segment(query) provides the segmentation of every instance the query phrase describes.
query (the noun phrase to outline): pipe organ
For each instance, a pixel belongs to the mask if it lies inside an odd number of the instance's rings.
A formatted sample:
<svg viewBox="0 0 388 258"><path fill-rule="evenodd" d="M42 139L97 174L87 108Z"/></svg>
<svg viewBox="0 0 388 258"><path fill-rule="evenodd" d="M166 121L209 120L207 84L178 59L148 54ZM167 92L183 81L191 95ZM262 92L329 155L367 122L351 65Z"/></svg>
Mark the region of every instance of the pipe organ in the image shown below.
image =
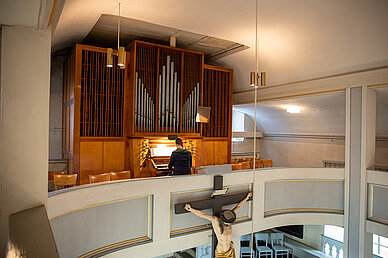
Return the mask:
<svg viewBox="0 0 388 258"><path fill-rule="evenodd" d="M77 44L65 64L63 120L64 129L63 140L63 148L64 158L73 159L73 172L79 174L80 184L88 183L88 175L114 171L131 170L131 177L145 177L147 173L142 173L142 166L146 154L150 155L156 170L165 168L170 156L158 156L154 153L167 153L162 151L156 151L151 148L158 148L158 142L168 141L169 151L175 142L167 140L167 136L172 134L180 136L193 154L193 166L230 163L231 149L232 70L204 64L204 53L191 51L139 41L135 41L127 46L126 70L117 68L117 56L113 55L115 63L112 68L106 67L106 49ZM207 125L196 122L198 106L211 107L211 116Z"/></svg>

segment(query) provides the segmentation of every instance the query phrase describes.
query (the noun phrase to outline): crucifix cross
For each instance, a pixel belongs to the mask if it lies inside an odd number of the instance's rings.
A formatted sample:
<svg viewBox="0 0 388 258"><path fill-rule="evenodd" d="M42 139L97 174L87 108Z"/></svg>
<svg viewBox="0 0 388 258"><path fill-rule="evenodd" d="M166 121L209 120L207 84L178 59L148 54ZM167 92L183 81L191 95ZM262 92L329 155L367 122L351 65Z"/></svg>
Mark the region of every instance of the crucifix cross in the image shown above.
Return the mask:
<svg viewBox="0 0 388 258"><path fill-rule="evenodd" d="M185 204L189 203L192 208L199 210L203 210L211 208L213 209L213 216L220 217L222 211L222 207L226 205L239 203L240 201L244 199L247 193L243 193L224 196L227 189L223 189L223 176L219 175L215 175L213 183L213 192L210 199L203 200L183 203L175 204L175 214L181 214L189 212L184 209ZM212 258L215 254L215 249L217 245L217 237L212 227Z"/></svg>

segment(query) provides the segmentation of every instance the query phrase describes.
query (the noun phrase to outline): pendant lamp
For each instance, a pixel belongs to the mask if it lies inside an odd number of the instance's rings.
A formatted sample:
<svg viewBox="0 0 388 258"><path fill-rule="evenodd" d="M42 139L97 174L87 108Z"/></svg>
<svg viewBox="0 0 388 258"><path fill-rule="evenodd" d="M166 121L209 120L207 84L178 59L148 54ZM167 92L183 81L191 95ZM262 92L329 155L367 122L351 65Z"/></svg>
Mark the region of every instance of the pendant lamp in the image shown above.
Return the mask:
<svg viewBox="0 0 388 258"><path fill-rule="evenodd" d="M118 59L117 64L120 68L121 69L125 69L126 59L126 54L125 47L120 47L120 20L121 16L120 3L118 3L119 5L118 27L117 43L117 47L118 51L117 50ZM107 48L107 67L113 67L113 49L111 48Z"/></svg>

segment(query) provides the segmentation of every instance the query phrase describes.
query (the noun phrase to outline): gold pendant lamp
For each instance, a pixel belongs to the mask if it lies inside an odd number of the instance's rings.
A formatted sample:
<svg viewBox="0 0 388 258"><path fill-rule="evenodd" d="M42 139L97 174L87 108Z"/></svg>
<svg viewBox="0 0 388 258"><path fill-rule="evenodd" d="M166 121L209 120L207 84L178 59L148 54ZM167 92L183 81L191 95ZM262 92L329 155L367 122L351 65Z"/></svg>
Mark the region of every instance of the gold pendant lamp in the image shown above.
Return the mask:
<svg viewBox="0 0 388 258"><path fill-rule="evenodd" d="M126 54L125 47L120 47L120 20L121 16L120 9L120 3L118 3L119 5L118 27L117 44L119 45L117 46L118 52L117 50L118 59L117 64L120 68L121 69L125 69L126 61ZM113 67L113 49L111 48L107 48L107 67Z"/></svg>

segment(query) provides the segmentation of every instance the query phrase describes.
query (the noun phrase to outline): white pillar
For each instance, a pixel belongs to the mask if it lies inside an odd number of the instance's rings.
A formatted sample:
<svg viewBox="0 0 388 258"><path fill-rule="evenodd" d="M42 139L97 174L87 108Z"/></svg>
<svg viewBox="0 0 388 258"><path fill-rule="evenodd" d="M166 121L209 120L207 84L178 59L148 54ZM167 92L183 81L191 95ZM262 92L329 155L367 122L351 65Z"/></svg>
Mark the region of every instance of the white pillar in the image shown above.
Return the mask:
<svg viewBox="0 0 388 258"><path fill-rule="evenodd" d="M353 258L364 257L371 257L372 251L372 235L366 232L365 223L366 225L367 201L367 176L366 169L374 167L375 137L376 111L376 95L374 91L365 87L347 88L346 93L346 155L345 159L346 163L345 172L345 203L344 226L345 230L344 249L344 256Z"/></svg>
<svg viewBox="0 0 388 258"><path fill-rule="evenodd" d="M4 254L8 230L8 219L10 214L47 203L48 144L49 126L49 94L51 35L50 30L40 30L11 26L2 26L1 32L0 97L0 203L1 215L0 254Z"/></svg>
<svg viewBox="0 0 388 258"><path fill-rule="evenodd" d="M376 132L376 91L365 86L362 86L362 126L361 159L361 174L362 178L360 202L361 207L360 218L360 231L364 232L361 234L359 240L360 246L359 253L365 255L362 257L372 257L373 249L373 234L366 232L366 224L368 204L367 191L367 169L374 169L375 165L375 154Z"/></svg>

